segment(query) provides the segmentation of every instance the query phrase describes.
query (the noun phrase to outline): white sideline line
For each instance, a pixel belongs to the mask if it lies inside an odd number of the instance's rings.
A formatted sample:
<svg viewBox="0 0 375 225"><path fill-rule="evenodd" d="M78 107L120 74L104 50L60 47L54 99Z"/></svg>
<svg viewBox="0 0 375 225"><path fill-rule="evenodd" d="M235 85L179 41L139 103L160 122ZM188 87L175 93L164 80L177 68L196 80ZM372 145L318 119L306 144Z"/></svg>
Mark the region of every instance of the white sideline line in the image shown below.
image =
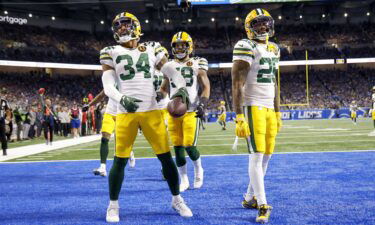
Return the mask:
<svg viewBox="0 0 375 225"><path fill-rule="evenodd" d="M331 153L358 153L371 152L375 152L375 148L374 150L355 150L341 151L343 150L335 151L324 151L304 152L281 152L273 153L277 155L292 154L310 154ZM99 161L99 159L85 159L81 160L60 160L40 161L35 161L15 162L0 162L0 166L2 164L10 164L31 163L41 163L62 162L72 162L95 161ZM203 157L214 157L233 156L246 156L250 154L246 154L240 153L242 154L226 154L206 155L200 155ZM150 159L155 159L158 157L139 157L141 158L136 158L137 160ZM111 161L114 159L109 159L106 161ZM15 159L18 160L22 160L20 159Z"/></svg>

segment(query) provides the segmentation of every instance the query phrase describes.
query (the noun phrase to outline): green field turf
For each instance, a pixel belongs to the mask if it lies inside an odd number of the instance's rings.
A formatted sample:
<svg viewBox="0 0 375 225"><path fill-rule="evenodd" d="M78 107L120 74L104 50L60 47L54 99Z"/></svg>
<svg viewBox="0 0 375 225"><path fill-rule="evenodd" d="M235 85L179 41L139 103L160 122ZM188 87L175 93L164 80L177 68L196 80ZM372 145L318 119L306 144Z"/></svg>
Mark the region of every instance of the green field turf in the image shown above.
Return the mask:
<svg viewBox="0 0 375 225"><path fill-rule="evenodd" d="M375 150L375 137L370 137L366 135L373 130L373 122L369 119L359 119L358 125L354 125L349 119L340 119L336 120L306 120L284 121L282 131L278 134L275 153L290 152L305 152L328 151L372 150ZM206 124L206 130L200 132L198 143L198 148L202 155L227 154L238 154L247 153L246 140L240 140L238 151L234 153L231 149L235 137L234 134L235 123L228 123L228 130L222 131L218 123ZM25 161L69 160L99 159L99 141L89 143L70 147L11 160L16 162ZM153 151L143 136L138 136L134 147L135 157L154 157ZM114 147L114 140L110 140L110 158L113 158L112 154ZM33 140L28 143L33 143Z"/></svg>

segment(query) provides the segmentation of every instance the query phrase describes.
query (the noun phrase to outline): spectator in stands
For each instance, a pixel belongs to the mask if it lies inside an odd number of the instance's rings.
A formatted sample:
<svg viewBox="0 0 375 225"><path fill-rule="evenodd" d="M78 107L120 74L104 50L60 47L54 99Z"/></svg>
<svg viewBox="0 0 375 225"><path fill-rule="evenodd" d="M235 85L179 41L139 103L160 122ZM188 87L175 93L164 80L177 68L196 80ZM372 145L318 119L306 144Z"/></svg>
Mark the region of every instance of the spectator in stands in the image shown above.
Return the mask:
<svg viewBox="0 0 375 225"><path fill-rule="evenodd" d="M80 111L77 105L77 103L73 103L73 108L72 106L70 114L71 122L71 126L73 138L78 138L79 136L79 131L81 120L80 122L81 115Z"/></svg>

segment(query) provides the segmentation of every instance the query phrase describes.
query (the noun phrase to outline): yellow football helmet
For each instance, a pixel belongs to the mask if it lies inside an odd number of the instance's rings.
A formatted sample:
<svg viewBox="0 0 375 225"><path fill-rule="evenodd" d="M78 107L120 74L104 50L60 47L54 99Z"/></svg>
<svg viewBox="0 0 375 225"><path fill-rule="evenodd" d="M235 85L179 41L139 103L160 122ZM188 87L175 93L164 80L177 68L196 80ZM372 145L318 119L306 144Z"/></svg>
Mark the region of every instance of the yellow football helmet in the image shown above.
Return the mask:
<svg viewBox="0 0 375 225"><path fill-rule="evenodd" d="M220 105L225 105L225 101L220 101Z"/></svg>
<svg viewBox="0 0 375 225"><path fill-rule="evenodd" d="M171 44L172 50L172 54L179 59L182 59L191 54L193 50L193 41L191 37L188 33L181 31L180 31L173 36ZM178 43L185 43L185 47L184 49L176 48L176 44Z"/></svg>
<svg viewBox="0 0 375 225"><path fill-rule="evenodd" d="M161 47L163 52L164 52L167 59L169 58L169 54L168 50L164 47Z"/></svg>
<svg viewBox="0 0 375 225"><path fill-rule="evenodd" d="M249 39L268 40L268 37L272 37L274 34L274 21L271 15L267 11L263 9L258 8L253 10L247 15L247 16L245 20L245 28L247 35Z"/></svg>
<svg viewBox="0 0 375 225"><path fill-rule="evenodd" d="M112 30L114 34L114 39L119 43L125 43L131 40L139 40L140 36L142 35L141 30L141 26L139 21L133 14L126 12L122 12L115 17L112 23ZM119 33L122 27L125 26L125 31Z"/></svg>
<svg viewBox="0 0 375 225"><path fill-rule="evenodd" d="M375 93L375 86L373 86L372 88L372 92L373 90Z"/></svg>

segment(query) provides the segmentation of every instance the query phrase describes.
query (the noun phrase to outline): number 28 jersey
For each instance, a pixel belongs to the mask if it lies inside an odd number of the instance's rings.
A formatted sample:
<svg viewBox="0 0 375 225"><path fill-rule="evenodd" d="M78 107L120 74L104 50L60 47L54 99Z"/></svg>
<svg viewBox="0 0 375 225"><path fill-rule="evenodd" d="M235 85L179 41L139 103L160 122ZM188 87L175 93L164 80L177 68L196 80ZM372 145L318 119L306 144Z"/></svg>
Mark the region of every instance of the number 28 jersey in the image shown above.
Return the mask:
<svg viewBox="0 0 375 225"><path fill-rule="evenodd" d="M133 49L126 48L120 45L112 46L104 48L100 53L100 63L114 68L116 75L116 84L117 82L119 92L124 95L142 100L139 104L139 107L136 112L144 112L158 109L156 98L156 93L154 87L154 74L156 65L158 64L165 54L160 44L156 42L148 42L137 45L139 46ZM117 114L126 113L126 111L121 104L117 104Z"/></svg>
<svg viewBox="0 0 375 225"><path fill-rule="evenodd" d="M279 48L276 44L269 42L268 46L248 39L242 39L236 43L233 52L233 60L240 60L248 62L250 65L250 70L247 75L244 87L244 106L259 106L269 108L274 108L275 88L276 76L280 54Z"/></svg>
<svg viewBox="0 0 375 225"><path fill-rule="evenodd" d="M184 78L186 83L186 88L188 92L189 96L190 104L188 111L191 112L195 110L198 104L199 100L198 93L199 89L198 80L198 74L200 69L207 71L208 69L208 63L206 59L198 57L194 57L185 62L180 62L176 60L172 60L166 63L162 68L162 72L165 74L170 74L174 76L169 77L170 85L170 96L173 96L177 91L178 81L172 77L176 76L180 76Z"/></svg>

